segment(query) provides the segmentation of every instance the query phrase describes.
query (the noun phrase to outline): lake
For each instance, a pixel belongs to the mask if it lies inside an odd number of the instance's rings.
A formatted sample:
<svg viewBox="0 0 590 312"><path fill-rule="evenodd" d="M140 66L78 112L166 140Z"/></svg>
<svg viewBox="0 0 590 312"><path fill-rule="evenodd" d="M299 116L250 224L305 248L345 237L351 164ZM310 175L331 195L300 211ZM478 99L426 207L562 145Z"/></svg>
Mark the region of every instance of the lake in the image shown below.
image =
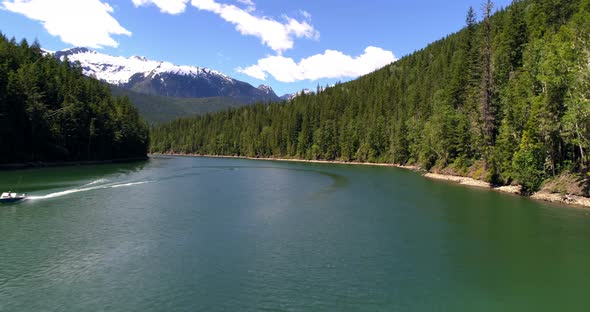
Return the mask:
<svg viewBox="0 0 590 312"><path fill-rule="evenodd" d="M19 204L0 205L0 311L586 311L590 303L590 210L538 202L525 198L429 180L411 171L396 168L208 158L155 157L146 162L0 172L0 190L27 191L32 198Z"/></svg>

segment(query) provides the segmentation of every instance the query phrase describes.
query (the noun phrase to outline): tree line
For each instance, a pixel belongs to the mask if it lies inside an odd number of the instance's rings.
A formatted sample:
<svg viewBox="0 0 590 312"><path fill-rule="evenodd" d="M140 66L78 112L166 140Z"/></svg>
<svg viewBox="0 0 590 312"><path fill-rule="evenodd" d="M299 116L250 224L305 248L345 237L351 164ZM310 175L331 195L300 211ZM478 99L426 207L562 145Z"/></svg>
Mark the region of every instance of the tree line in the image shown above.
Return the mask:
<svg viewBox="0 0 590 312"><path fill-rule="evenodd" d="M149 145L149 129L139 116L137 111L126 97L112 97L109 87L98 81L84 76L79 66L71 65L67 60L62 62L44 54L37 42L30 44L24 39L18 43L14 38L9 39L0 33L0 163L15 163L19 162L101 160L145 156Z"/></svg>
<svg viewBox="0 0 590 312"><path fill-rule="evenodd" d="M480 17L473 8L468 10L465 28L383 68L353 81L317 91L314 95L301 95L291 101L266 105L261 104L192 118L179 119L153 128L151 134L153 152L173 152L260 157L275 157L411 164L417 164L426 169L471 176L498 184L520 183L525 194L537 190L545 179L567 172L586 176L590 162L588 151L590 147L590 0L518 0L492 14L493 2L485 1Z"/></svg>

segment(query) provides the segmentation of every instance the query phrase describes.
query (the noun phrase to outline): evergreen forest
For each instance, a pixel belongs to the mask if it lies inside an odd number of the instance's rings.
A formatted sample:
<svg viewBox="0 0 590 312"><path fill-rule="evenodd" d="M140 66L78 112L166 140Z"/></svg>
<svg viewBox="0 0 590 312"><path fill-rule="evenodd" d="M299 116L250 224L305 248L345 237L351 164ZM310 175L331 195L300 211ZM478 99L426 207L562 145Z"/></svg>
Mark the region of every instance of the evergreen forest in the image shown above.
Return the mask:
<svg viewBox="0 0 590 312"><path fill-rule="evenodd" d="M427 170L474 177L499 185L521 184L524 195L538 190L544 181L562 174L572 174L582 179L587 176L590 155L590 0L517 0L505 8L494 8L492 1L486 1L481 8L467 10L465 28L391 64L356 80L317 90L316 94L299 96L291 101L266 105L260 104L197 117L180 119L155 127L151 132L151 151L216 155L225 155L414 164Z"/></svg>
<svg viewBox="0 0 590 312"><path fill-rule="evenodd" d="M139 116L137 110L126 97L113 97L108 86L94 79L83 76L81 69L77 66L54 59L50 54L45 56L37 42L30 44L25 40L17 43L14 38L9 39L0 33L0 163L19 163L45 161L90 161L140 157L145 157L149 143L149 129Z"/></svg>

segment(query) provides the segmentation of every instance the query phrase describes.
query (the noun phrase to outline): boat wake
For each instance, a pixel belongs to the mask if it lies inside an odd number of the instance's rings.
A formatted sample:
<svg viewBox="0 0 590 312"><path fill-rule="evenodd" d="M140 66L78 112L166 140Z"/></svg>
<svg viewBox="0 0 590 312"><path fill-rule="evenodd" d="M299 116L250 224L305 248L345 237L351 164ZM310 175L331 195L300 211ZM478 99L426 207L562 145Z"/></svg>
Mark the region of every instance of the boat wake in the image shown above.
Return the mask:
<svg viewBox="0 0 590 312"><path fill-rule="evenodd" d="M99 179L94 181L93 181L82 186L83 187L85 187L93 185L105 183L109 181L108 179Z"/></svg>
<svg viewBox="0 0 590 312"><path fill-rule="evenodd" d="M109 181L105 179L100 179L84 185L80 187L72 189L61 191L39 196L28 196L26 200L34 200L49 199L59 197L76 193L104 189L125 187L150 183L151 181L125 182L118 182L103 184L101 184Z"/></svg>

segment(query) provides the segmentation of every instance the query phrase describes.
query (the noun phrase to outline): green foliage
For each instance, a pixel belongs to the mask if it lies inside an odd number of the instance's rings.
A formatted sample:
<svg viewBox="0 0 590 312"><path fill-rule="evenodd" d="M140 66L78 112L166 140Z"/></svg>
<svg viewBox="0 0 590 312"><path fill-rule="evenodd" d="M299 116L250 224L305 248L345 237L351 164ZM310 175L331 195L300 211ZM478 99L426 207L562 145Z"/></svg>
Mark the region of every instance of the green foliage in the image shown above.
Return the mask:
<svg viewBox="0 0 590 312"><path fill-rule="evenodd" d="M538 143L532 142L527 132L525 132L519 149L515 154L513 160L513 166L516 173L516 177L522 186L521 192L526 195L529 195L538 190L545 177L544 164L545 160L543 146Z"/></svg>
<svg viewBox="0 0 590 312"><path fill-rule="evenodd" d="M17 44L14 39L10 40L0 34L0 163L40 161L62 161L95 160L141 156L145 156L149 140L147 127L139 117L138 113L127 98L113 98L108 88L98 81L83 76L80 69L42 54L38 42L30 45L24 40Z"/></svg>
<svg viewBox="0 0 590 312"><path fill-rule="evenodd" d="M527 193L535 191L544 179L568 171L585 172L589 166L590 130L590 67L590 2L586 0L520 0L478 23L473 10L468 11L466 28L379 70L353 81L325 89L317 94L298 97L289 102L241 108L194 118L175 120L152 129L152 152L191 152L203 154L290 157L313 159L419 164L427 169L443 169L460 174L466 174L498 184L521 183Z"/></svg>
<svg viewBox="0 0 590 312"><path fill-rule="evenodd" d="M149 123L154 124L166 122L182 117L198 115L225 110L223 109L235 108L247 105L248 102L242 102L233 98L227 97L193 98L182 98L139 93L115 86L110 86L114 96L127 96L133 104L138 110L141 116Z"/></svg>

